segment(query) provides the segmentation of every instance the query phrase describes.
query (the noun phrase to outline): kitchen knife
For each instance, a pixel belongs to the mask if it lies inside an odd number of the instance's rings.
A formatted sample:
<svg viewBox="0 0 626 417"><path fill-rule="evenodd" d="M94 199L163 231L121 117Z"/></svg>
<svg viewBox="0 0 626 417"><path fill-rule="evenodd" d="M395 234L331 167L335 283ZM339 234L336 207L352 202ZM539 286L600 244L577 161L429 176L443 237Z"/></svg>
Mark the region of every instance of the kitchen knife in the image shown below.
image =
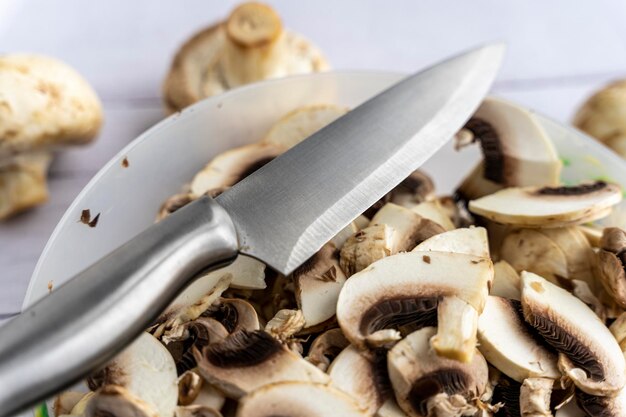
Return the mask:
<svg viewBox="0 0 626 417"><path fill-rule="evenodd" d="M488 91L500 65L504 50L503 45L489 45L460 55L407 78L354 109L263 167L215 199L203 197L161 221L79 274L0 329L0 417L11 415L77 381L104 364L143 331L200 271L229 264L239 252L256 257L287 275L312 255L335 234L421 165L450 139L474 112Z"/></svg>

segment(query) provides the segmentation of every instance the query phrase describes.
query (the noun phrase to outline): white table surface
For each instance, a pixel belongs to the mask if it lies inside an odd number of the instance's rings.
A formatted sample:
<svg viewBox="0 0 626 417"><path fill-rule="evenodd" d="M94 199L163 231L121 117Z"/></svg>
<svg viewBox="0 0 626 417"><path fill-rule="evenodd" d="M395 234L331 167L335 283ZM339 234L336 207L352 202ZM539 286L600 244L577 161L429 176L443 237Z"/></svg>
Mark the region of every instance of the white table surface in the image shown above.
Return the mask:
<svg viewBox="0 0 626 417"><path fill-rule="evenodd" d="M492 40L503 40L509 43L509 53L495 89L496 94L516 100L563 121L570 120L574 110L591 91L609 80L626 74L626 3L610 0L572 2L567 0L509 2L494 0L453 1L379 0L323 0L309 1L271 0L288 27L305 34L323 48L335 69L370 69L408 72L468 47ZM47 204L0 225L0 322L19 310L34 265L55 225L72 200L99 168L123 146L163 116L160 99L160 84L178 45L193 32L226 15L236 2L229 0L110 0L103 2L76 0L0 0L0 52L32 51L59 57L77 68L95 87L104 103L106 122L97 143L88 147L65 152L56 159L50 174L51 199Z"/></svg>

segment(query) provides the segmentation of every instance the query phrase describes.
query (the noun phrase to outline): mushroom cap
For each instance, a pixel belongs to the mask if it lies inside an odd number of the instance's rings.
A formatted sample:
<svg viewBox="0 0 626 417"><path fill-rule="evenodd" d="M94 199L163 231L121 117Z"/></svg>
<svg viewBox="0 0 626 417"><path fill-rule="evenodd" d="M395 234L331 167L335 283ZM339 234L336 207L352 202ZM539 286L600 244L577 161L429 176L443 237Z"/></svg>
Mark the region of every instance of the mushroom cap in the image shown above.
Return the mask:
<svg viewBox="0 0 626 417"><path fill-rule="evenodd" d="M372 415L381 407L390 388L387 374L386 351L376 353L359 351L356 347L349 345L333 361L327 371L332 381L332 385L341 390L353 398L358 400L361 407L365 408L367 414Z"/></svg>
<svg viewBox="0 0 626 417"><path fill-rule="evenodd" d="M335 106L337 105L324 104L301 107L289 112L273 125L263 140L263 141L287 148L287 149L292 147L348 112L347 108Z"/></svg>
<svg viewBox="0 0 626 417"><path fill-rule="evenodd" d="M333 359L350 344L349 343L339 328L335 328L326 331L315 338L310 347L306 359L323 371L326 371Z"/></svg>
<svg viewBox="0 0 626 417"><path fill-rule="evenodd" d="M521 297L521 280L519 275L513 267L506 260L500 260L494 264L494 278L490 292L491 295L520 301Z"/></svg>
<svg viewBox="0 0 626 417"><path fill-rule="evenodd" d="M568 187L542 187L508 188L470 202L469 207L470 211L498 223L523 227L559 227L584 223L598 219L608 215L612 207L621 201L622 195L620 188L616 185L600 181Z"/></svg>
<svg viewBox="0 0 626 417"><path fill-rule="evenodd" d="M246 145L231 149L220 154L212 160L200 171L196 174L191 183L191 193L195 196L200 196L208 191L219 188L232 186L264 165L286 150L284 147L269 143L253 143Z"/></svg>
<svg viewBox="0 0 626 417"><path fill-rule="evenodd" d="M295 286L295 295L298 306L304 317L306 328L314 326L332 318L335 314L337 301L342 287L346 280L346 276L340 266L336 256L337 250L332 243L327 243L313 256L293 272L293 278Z"/></svg>
<svg viewBox="0 0 626 417"><path fill-rule="evenodd" d="M102 123L102 110L100 101L92 88L82 76L68 65L58 60L47 56L28 54L7 54L0 57L0 88L3 104L0 108L0 160L11 158L18 153L48 150L62 146L82 144L91 141L99 131Z"/></svg>
<svg viewBox="0 0 626 417"><path fill-rule="evenodd" d="M489 258L489 247L486 229L482 227L472 227L468 228L462 228L456 229L432 236L415 247L412 251L420 251L425 252L430 251L449 252L473 255L475 256Z"/></svg>
<svg viewBox="0 0 626 417"><path fill-rule="evenodd" d="M543 377L558 379L561 375L557 365L557 354L546 346L545 342L538 337L533 328L524 321L521 302L515 300L511 300L495 296L489 296L484 309L478 321L478 348L488 362L509 377L520 383L528 378Z"/></svg>
<svg viewBox="0 0 626 417"><path fill-rule="evenodd" d="M618 316L616 320L610 325L609 329L615 338L618 342L622 351L626 351L626 312L624 312Z"/></svg>
<svg viewBox="0 0 626 417"><path fill-rule="evenodd" d="M256 2L246 2L236 7L231 13L226 22L226 35L239 46L251 48L273 42L280 36L282 29L282 24L279 16L272 8L264 4Z"/></svg>
<svg viewBox="0 0 626 417"><path fill-rule="evenodd" d="M583 104L574 117L573 124L577 127L616 151L623 157L626 157L626 114L626 81L622 80L618 80L607 85L593 95Z"/></svg>
<svg viewBox="0 0 626 417"><path fill-rule="evenodd" d="M473 135L481 141L484 157L484 177L504 186L558 185L561 164L554 146L544 130L529 110L501 99L490 97L485 99L465 128L472 131Z"/></svg>
<svg viewBox="0 0 626 417"><path fill-rule="evenodd" d="M522 305L525 318L549 344L559 352L559 369L574 382L577 387L588 394L597 395L615 395L626 383L626 361L618 343L609 330L593 311L585 304L570 293L539 276L528 272L522 272Z"/></svg>
<svg viewBox="0 0 626 417"><path fill-rule="evenodd" d="M445 402L446 398L435 399L436 394L443 394L447 397L459 396L463 407L470 405L470 401L480 397L485 391L488 381L488 369L486 361L479 352L474 355L472 361L467 364L438 356L433 352L430 346L430 339L436 334L436 329L432 327L425 327L409 335L394 346L389 352L387 358L390 379L399 405L410 417L417 417L426 416L429 408L434 404L430 402Z"/></svg>
<svg viewBox="0 0 626 417"><path fill-rule="evenodd" d="M205 347L201 352L196 350L195 355L200 373L204 379L224 392L229 397L238 398L264 385L284 381L302 381L328 383L330 377L290 350L266 332L240 330L222 341Z"/></svg>
<svg viewBox="0 0 626 417"><path fill-rule="evenodd" d="M161 414L153 407L123 387L114 385L105 385L99 389L87 404L84 414L85 417L98 417L102 416L121 417L161 417ZM167 416L174 416L175 405Z"/></svg>
<svg viewBox="0 0 626 417"><path fill-rule="evenodd" d="M392 229L391 244L391 254L409 250L414 248L418 243L431 236L433 233L423 233L427 228L426 223L421 216L409 209L393 203L387 203L374 215L369 226L378 225L386 225Z"/></svg>
<svg viewBox="0 0 626 417"><path fill-rule="evenodd" d="M126 393L138 399L153 411L159 417L172 417L178 400L178 388L176 366L170 353L157 339L148 333L142 333L137 339L103 368L90 377L89 385L92 390L106 386L112 386L119 387L122 391L113 390L106 394L106 398L101 398L103 404L108 404ZM100 390L99 395L104 393Z"/></svg>
<svg viewBox="0 0 626 417"><path fill-rule="evenodd" d="M342 289L337 303L337 319L347 339L361 349L380 342L375 334L387 329L387 335L391 335L390 330L408 324L422 326L435 322L436 305L441 297L455 295L481 312L488 293L488 283L493 279L493 268L489 259L462 254L438 252L410 252L397 254L380 260L347 280Z"/></svg>
<svg viewBox="0 0 626 417"><path fill-rule="evenodd" d="M46 177L49 166L52 160L52 154L47 152L38 152L30 154L22 154L15 157L6 165L0 165L0 220L8 218L16 214L28 209L42 204L48 200L48 191Z"/></svg>
<svg viewBox="0 0 626 417"><path fill-rule="evenodd" d="M328 385L309 382L281 382L266 385L242 398L235 417L271 417L275 416L288 417L320 417L333 415L345 417L366 417L370 415L361 408L356 401L341 391Z"/></svg>

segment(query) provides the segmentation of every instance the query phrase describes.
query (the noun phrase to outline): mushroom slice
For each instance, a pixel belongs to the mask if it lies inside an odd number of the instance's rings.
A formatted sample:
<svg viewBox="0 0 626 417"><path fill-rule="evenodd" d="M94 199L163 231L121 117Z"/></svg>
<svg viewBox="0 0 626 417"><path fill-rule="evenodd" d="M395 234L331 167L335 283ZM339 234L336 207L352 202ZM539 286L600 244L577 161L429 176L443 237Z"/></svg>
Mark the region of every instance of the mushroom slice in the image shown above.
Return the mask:
<svg viewBox="0 0 626 417"><path fill-rule="evenodd" d="M329 242L336 248L341 248L349 238L360 230L354 221L346 226L337 233ZM369 219L367 219L367 224L369 224Z"/></svg>
<svg viewBox="0 0 626 417"><path fill-rule="evenodd" d="M82 398L76 403L69 414L70 415L79 416L83 416L88 405L91 400L97 393L90 391L83 394Z"/></svg>
<svg viewBox="0 0 626 417"><path fill-rule="evenodd" d="M534 329L524 321L521 302L490 295L478 322L478 349L487 360L491 364L504 374L520 383L528 378L543 377L557 379L561 376L557 364L557 354L547 347L543 341L539 339Z"/></svg>
<svg viewBox="0 0 626 417"><path fill-rule="evenodd" d="M560 227L584 223L599 219L609 214L612 207L620 202L622 198L621 190L618 186L601 181L591 183L581 184L576 186L508 188L470 202L469 209L472 213L477 214L495 222L510 225L524 227Z"/></svg>
<svg viewBox="0 0 626 417"><path fill-rule="evenodd" d="M525 318L551 346L559 352L559 369L574 382L577 387L588 394L605 396L614 395L626 384L626 363L619 345L609 330L593 311L580 300L565 290L532 273L522 271L522 305Z"/></svg>
<svg viewBox="0 0 626 417"><path fill-rule="evenodd" d="M374 417L408 417L406 413L401 409L394 398L388 398L379 409L376 413Z"/></svg>
<svg viewBox="0 0 626 417"><path fill-rule="evenodd" d="M23 154L13 158L9 164L0 166L0 221L32 207L42 204L48 199L48 190L46 176L49 166L52 160L52 155L47 152L41 152L30 154ZM0 111L0 121L1 119L1 109Z"/></svg>
<svg viewBox="0 0 626 417"><path fill-rule="evenodd" d="M484 162L480 162L476 166L465 178L457 188L455 192L457 199L463 202L468 202L494 193L504 188L503 186L485 178L485 171Z"/></svg>
<svg viewBox="0 0 626 417"><path fill-rule="evenodd" d="M309 350L308 355L305 359L312 363L320 369L325 372L334 358L349 345L349 343L339 328L331 329L319 335L312 343Z"/></svg>
<svg viewBox="0 0 626 417"><path fill-rule="evenodd" d="M599 227L592 225L581 225L577 227L581 231L592 247L597 248L601 246L601 240L603 233L603 229Z"/></svg>
<svg viewBox="0 0 626 417"><path fill-rule="evenodd" d="M182 406L195 405L206 407L218 410L221 409L225 402L225 397L219 391L203 380L195 370L188 370L178 378L178 387L179 391L178 404Z"/></svg>
<svg viewBox="0 0 626 417"><path fill-rule="evenodd" d="M438 252L409 252L394 255L380 260L347 280L340 294L337 305L337 319L347 339L359 348L382 346L399 338L398 330L406 326L413 329L436 324L436 309L441 298L449 296L457 296L481 313L488 291L488 283L493 279L493 268L489 259L462 254Z"/></svg>
<svg viewBox="0 0 626 417"><path fill-rule="evenodd" d="M626 415L626 389L622 389L616 396L597 396L591 395L579 390L576 393L576 402L579 407L584 410L587 416L598 417L622 417Z"/></svg>
<svg viewBox="0 0 626 417"><path fill-rule="evenodd" d="M546 378L529 378L524 380L520 388L520 413L522 417L552 417L552 413L550 408L552 389L554 383L554 379Z"/></svg>
<svg viewBox="0 0 626 417"><path fill-rule="evenodd" d="M314 326L332 318L335 314L337 301L340 290L347 279L337 259L337 248L331 243L327 243L313 256L293 272L296 300L304 318L306 328Z"/></svg>
<svg viewBox="0 0 626 417"><path fill-rule="evenodd" d="M201 405L189 405L187 406L180 406L176 408L175 413L175 417L222 417L221 412L214 408Z"/></svg>
<svg viewBox="0 0 626 417"><path fill-rule="evenodd" d="M287 417L293 416L306 417L340 416L345 417L366 417L370 415L359 406L356 401L341 391L331 386L319 383L305 382L281 382L266 385L242 398L235 417L272 417L276 416Z"/></svg>
<svg viewBox="0 0 626 417"><path fill-rule="evenodd" d="M178 400L178 389L176 367L173 359L169 352L158 340L148 333L143 333L128 347L102 369L93 374L88 380L90 390L98 390L98 401L93 400L89 402L88 408L94 412L101 410L116 409L116 403L119 399L128 400L133 406L137 405L135 399L139 399L142 410L150 409L149 415L155 415L159 417L172 417ZM108 386L111 390L99 389ZM126 407L126 401L122 401L122 406ZM111 410L112 415L119 416Z"/></svg>
<svg viewBox="0 0 626 417"><path fill-rule="evenodd" d="M292 147L348 112L348 108L327 104L325 105L315 105L302 107L292 111L281 118L278 122L273 125L263 141L287 148L287 149Z"/></svg>
<svg viewBox="0 0 626 417"><path fill-rule="evenodd" d="M352 346L348 346L337 356L328 369L328 373L332 381L332 385L359 401L360 405L364 408L368 415L373 415L382 405L390 389L387 372L386 351L363 352Z"/></svg>
<svg viewBox="0 0 626 417"><path fill-rule="evenodd" d="M53 404L53 408L55 417L59 417L61 415L69 415L73 409L86 394L83 392L69 391L65 391L58 395L55 399Z"/></svg>
<svg viewBox="0 0 626 417"><path fill-rule="evenodd" d="M404 180L390 192L390 202L406 207L414 207L420 203L433 200L435 197L435 187L432 179L421 170L415 170Z"/></svg>
<svg viewBox="0 0 626 417"><path fill-rule="evenodd" d="M218 155L199 172L196 174L191 183L191 192L193 196L200 196L209 191L218 188L232 186L264 165L285 151L286 149L283 147L268 143L253 143L251 144L231 149Z"/></svg>
<svg viewBox="0 0 626 417"><path fill-rule="evenodd" d="M623 352L626 352L626 311L617 317L617 319L610 325L609 329L615 338L618 342Z"/></svg>
<svg viewBox="0 0 626 417"><path fill-rule="evenodd" d="M433 236L416 246L412 251L430 251L449 252L466 254L488 258L489 256L489 247L486 229L482 227L472 227L468 228L462 228L449 231Z"/></svg>
<svg viewBox="0 0 626 417"><path fill-rule="evenodd" d="M422 229L424 228L423 218L411 210L393 203L387 203L375 214L371 221L370 225L387 225L392 229L391 248L391 254L410 250L414 248L417 244L430 236L425 236Z"/></svg>
<svg viewBox="0 0 626 417"><path fill-rule="evenodd" d="M349 276L361 271L374 262L392 254L393 245L392 241L394 230L390 227L384 224L374 224L359 231L347 240L341 249L340 254L340 269Z"/></svg>
<svg viewBox="0 0 626 417"><path fill-rule="evenodd" d="M313 365L291 351L268 333L263 331L250 331L242 330L232 334L221 342L206 346L202 351L195 351L200 373L204 379L221 390L229 397L238 398L264 385L284 381L302 381L328 383L329 377Z"/></svg>
<svg viewBox="0 0 626 417"><path fill-rule="evenodd" d="M236 298L220 298L220 300L207 309L202 315L205 317L212 317L221 323L230 334L235 333L240 330L245 330L252 331L260 329L260 325L257 313L253 306L245 300Z"/></svg>
<svg viewBox="0 0 626 417"><path fill-rule="evenodd" d="M119 417L125 417L129 416L136 417L160 417L163 415L173 417L176 406L172 407L171 413L165 414L161 414L157 411L149 404L145 402L140 398L134 395L124 387L113 385L104 385L99 390L87 404L84 415L86 417L98 417L102 416Z"/></svg>
<svg viewBox="0 0 626 417"><path fill-rule="evenodd" d="M604 229L600 244L601 248L597 255L597 266L598 276L605 289L610 295L622 308L626 308L626 232L619 228L612 227Z"/></svg>
<svg viewBox="0 0 626 417"><path fill-rule="evenodd" d="M305 327L305 321L302 312L298 310L281 309L266 325L264 330L282 342L286 342L290 339L297 333Z"/></svg>
<svg viewBox="0 0 626 417"><path fill-rule="evenodd" d="M411 208L412 211L418 214L424 219L429 220L442 227L445 231L449 231L455 229L454 224L448 215L448 214L439 201L433 200L435 201L426 201L412 207ZM426 226L422 224L422 229ZM423 231L421 235L424 235Z"/></svg>
<svg viewBox="0 0 626 417"><path fill-rule="evenodd" d="M478 410L476 401L485 391L488 381L488 369L486 361L479 352L474 355L472 361L466 364L438 356L430 349L430 339L436 334L436 329L432 327L426 327L409 335L394 346L389 352L387 356L389 375L398 404L409 416L414 417L437 415L474 415ZM436 414L444 410L451 412L451 414Z"/></svg>
<svg viewBox="0 0 626 417"><path fill-rule="evenodd" d="M558 185L561 166L555 147L541 126L530 111L501 99L490 97L485 99L474 115L466 124L462 131L470 133L474 141L479 139L484 158L484 178L505 186Z"/></svg>
<svg viewBox="0 0 626 417"><path fill-rule="evenodd" d="M521 300L521 280L519 275L515 269L505 260L501 260L494 264L494 278L490 292L491 295L509 299L517 300Z"/></svg>

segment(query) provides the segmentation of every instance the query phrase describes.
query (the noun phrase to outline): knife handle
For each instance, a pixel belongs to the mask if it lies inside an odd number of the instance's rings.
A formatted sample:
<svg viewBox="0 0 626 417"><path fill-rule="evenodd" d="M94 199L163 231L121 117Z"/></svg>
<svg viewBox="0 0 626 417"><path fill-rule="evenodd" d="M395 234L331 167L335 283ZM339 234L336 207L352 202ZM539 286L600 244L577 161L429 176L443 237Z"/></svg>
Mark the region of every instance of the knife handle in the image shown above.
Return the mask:
<svg viewBox="0 0 626 417"><path fill-rule="evenodd" d="M188 285L196 274L210 265L214 270L233 261L237 255L238 243L234 225L225 210L209 197L202 197L151 227L85 270L0 328L0 417L12 415L78 381L110 360L155 320L181 290Z"/></svg>

